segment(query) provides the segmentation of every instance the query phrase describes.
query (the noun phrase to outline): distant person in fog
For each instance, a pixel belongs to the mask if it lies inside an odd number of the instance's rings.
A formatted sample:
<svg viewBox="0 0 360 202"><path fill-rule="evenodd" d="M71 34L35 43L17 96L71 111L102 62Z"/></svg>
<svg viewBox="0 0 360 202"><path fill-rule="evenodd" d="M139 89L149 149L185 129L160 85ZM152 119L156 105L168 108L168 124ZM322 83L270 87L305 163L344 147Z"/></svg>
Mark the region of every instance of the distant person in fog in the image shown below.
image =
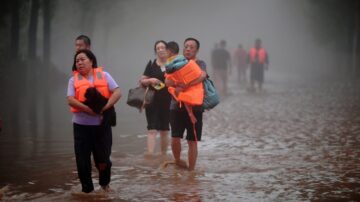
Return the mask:
<svg viewBox="0 0 360 202"><path fill-rule="evenodd" d="M258 91L262 91L263 84L264 80L264 69L268 70L269 63L269 59L267 51L262 47L262 43L261 39L256 39L255 42L255 46L249 50L248 57L248 62L250 65L250 75L251 85L249 90L253 92L256 91L255 87L255 83L259 84L258 85Z"/></svg>
<svg viewBox="0 0 360 202"><path fill-rule="evenodd" d="M219 46L219 48L215 49L212 54L212 65L215 85L217 85L217 88L222 95L227 95L228 93L228 86L227 88L228 82L228 74L231 73L231 58L230 54L226 49L226 42L225 40L221 40Z"/></svg>
<svg viewBox="0 0 360 202"><path fill-rule="evenodd" d="M238 82L239 84L245 82L246 80L247 61L247 53L245 49L244 49L242 44L239 44L237 49L235 51L233 55L233 62L236 67L237 67L238 77Z"/></svg>

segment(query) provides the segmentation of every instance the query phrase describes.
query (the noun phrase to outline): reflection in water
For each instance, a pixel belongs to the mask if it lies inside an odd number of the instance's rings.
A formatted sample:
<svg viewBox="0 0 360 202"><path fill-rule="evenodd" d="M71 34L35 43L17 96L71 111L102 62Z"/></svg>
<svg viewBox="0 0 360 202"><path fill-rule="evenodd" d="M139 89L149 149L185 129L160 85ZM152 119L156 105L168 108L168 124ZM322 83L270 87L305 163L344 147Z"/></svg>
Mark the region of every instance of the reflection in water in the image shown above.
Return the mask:
<svg viewBox="0 0 360 202"><path fill-rule="evenodd" d="M358 146L360 142L360 89L355 89L359 82L335 82L288 85L284 88L275 83L267 84L265 92L254 94L247 93L245 89L231 86L233 95L228 97L215 109L204 114L204 140L199 143L199 158L196 172L188 172L171 164L164 168L159 165L165 160L171 160L170 154L166 157L157 156L151 159L143 157L143 153L146 139L145 135L121 135L114 133L113 153L112 158L113 163L111 187L114 192L96 197L75 197L70 194L80 190L73 153L71 131L66 134L66 138L56 135L45 141L45 136L38 136L36 143L26 136L16 143L9 137L2 139L0 150L1 163L0 167L1 187L10 183L4 199L10 201L14 200L77 201L238 201L291 201L360 200L360 150ZM37 152L24 153L23 151L32 151L35 143ZM183 154L185 160L187 148L184 143ZM92 178L97 179L95 171ZM10 152L15 148L16 153Z"/></svg>

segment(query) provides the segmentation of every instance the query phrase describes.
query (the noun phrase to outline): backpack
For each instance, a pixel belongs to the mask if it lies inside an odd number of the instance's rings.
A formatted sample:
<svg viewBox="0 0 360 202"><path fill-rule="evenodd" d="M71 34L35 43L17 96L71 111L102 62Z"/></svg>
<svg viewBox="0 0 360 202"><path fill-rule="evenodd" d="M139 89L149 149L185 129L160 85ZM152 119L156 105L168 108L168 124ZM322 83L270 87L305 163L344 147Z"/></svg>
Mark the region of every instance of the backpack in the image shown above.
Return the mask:
<svg viewBox="0 0 360 202"><path fill-rule="evenodd" d="M219 105L220 100L219 96L212 81L208 78L206 78L203 82L204 88L204 92L205 94L202 107L204 110L208 110L214 108L218 103Z"/></svg>

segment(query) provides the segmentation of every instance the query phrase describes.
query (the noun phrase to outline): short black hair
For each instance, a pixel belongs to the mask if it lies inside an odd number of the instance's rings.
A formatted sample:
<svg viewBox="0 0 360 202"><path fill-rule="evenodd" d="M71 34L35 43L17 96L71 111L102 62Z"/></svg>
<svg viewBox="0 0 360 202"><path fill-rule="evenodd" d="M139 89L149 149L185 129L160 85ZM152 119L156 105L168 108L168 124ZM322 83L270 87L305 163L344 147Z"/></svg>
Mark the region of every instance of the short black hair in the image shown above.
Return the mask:
<svg viewBox="0 0 360 202"><path fill-rule="evenodd" d="M83 40L86 45L91 46L91 41L89 37L85 35L81 35L77 37L76 40Z"/></svg>
<svg viewBox="0 0 360 202"><path fill-rule="evenodd" d="M226 41L225 40L221 40L220 43L221 46L226 46Z"/></svg>
<svg viewBox="0 0 360 202"><path fill-rule="evenodd" d="M178 54L179 52L179 47L178 43L175 42L175 41L171 41L167 43L167 50L171 51L173 54Z"/></svg>
<svg viewBox="0 0 360 202"><path fill-rule="evenodd" d="M163 40L159 40L155 42L154 47L154 51L156 54L156 47L159 43L163 43L165 46L166 49L167 47L167 43Z"/></svg>
<svg viewBox="0 0 360 202"><path fill-rule="evenodd" d="M76 69L76 58L80 53L84 53L92 62L93 63L92 67L95 68L97 68L97 61L96 57L93 53L93 52L87 49L83 49L78 51L77 51L74 57L74 63L73 61L72 71L75 71Z"/></svg>
<svg viewBox="0 0 360 202"><path fill-rule="evenodd" d="M187 41L191 41L192 40L193 42L194 40L197 45L197 49L198 51L200 47L200 43L197 39L190 37L186 39L185 38L184 45Z"/></svg>

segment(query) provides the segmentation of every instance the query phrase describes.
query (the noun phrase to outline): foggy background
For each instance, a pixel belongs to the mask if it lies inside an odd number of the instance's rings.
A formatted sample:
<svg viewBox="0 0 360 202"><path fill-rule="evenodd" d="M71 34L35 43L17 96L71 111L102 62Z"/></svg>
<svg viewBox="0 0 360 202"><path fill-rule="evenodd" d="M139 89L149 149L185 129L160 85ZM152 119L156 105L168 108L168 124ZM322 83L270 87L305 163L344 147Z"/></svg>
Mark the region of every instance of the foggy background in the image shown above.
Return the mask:
<svg viewBox="0 0 360 202"><path fill-rule="evenodd" d="M156 40L175 41L181 45L186 37L194 37L200 40L201 45L198 57L208 63L208 70L211 76L210 53L216 43L223 39L227 41L227 47L231 54L240 42L247 50L254 44L254 40L259 37L263 40L263 46L267 49L270 56L270 74L277 80L283 80L290 81L298 79L333 79L332 74L338 74L334 69L339 69L340 64L338 56L342 54L329 48L330 44L321 44L314 32L314 18L320 18L316 15L317 9L312 1L259 0L255 1L247 0L242 1L230 0L219 2L214 0L182 1L143 1L137 0L135 1L104 1L105 5L94 3L87 11L81 10L93 1L75 5L73 1L64 1L58 2L53 21L53 40L52 60L59 70L64 73L69 74L73 59L74 39L81 34L90 35L92 42L92 49L97 56L99 65L103 66L111 73L118 83L123 93L119 106L118 112L119 118L122 122L131 124L134 120L129 117L142 122L145 129L144 114L139 115L135 109L129 107L125 104L128 89L135 86L149 59L155 59L153 45ZM92 13L88 20L83 20L84 12ZM123 126L120 124L115 130L120 134Z"/></svg>
<svg viewBox="0 0 360 202"><path fill-rule="evenodd" d="M298 77L305 79L312 77L326 78L333 65L333 57L330 57L331 52L320 46L314 40L314 35L310 29L311 14L310 3L306 1L286 1L282 0L268 1L263 0L257 1L224 1L220 3L216 1L159 1L115 1L104 8L100 5L92 7L93 21L80 22L81 16L79 5L75 6L69 1L62 1L58 3L58 9L54 18L53 47L52 60L62 72L69 74L74 54L70 54L74 49L74 38L81 34L89 35L92 40L92 49L98 58L99 64L103 66L114 76L123 92L123 97L119 104L121 108L118 111L120 120L123 114L135 116L136 110L124 106L128 89L135 86L149 59L155 59L153 48L154 42L161 39L166 41L175 40L181 45L186 37L194 37L200 40L201 46L198 57L206 61L211 75L210 53L215 43L223 39L227 41L229 51L234 50L240 42L248 50L253 44L256 37L262 38L264 47L269 51L271 74L279 75L284 79ZM81 28L88 23L93 24L91 31L80 32Z"/></svg>

